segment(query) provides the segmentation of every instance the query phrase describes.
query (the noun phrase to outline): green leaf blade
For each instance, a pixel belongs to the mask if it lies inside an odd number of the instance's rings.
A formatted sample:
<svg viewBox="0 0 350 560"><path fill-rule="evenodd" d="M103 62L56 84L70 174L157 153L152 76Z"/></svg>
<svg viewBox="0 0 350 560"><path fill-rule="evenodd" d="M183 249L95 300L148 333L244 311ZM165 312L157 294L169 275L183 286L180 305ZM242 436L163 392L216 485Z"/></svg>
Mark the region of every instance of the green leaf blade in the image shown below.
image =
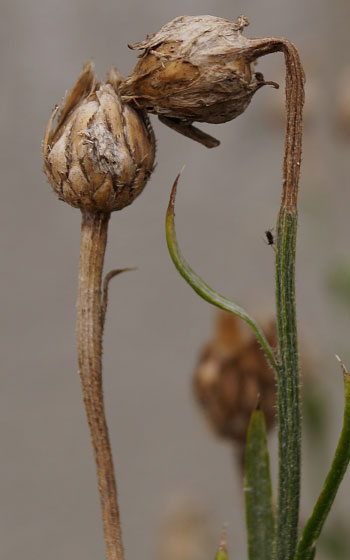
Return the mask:
<svg viewBox="0 0 350 560"><path fill-rule="evenodd" d="M335 499L338 490L346 471L350 461L350 376L341 362L344 376L344 395L345 399L343 425L342 430L335 453L333 461L322 490L311 515L304 529L300 540L298 546L295 560L313 559L312 552L316 551L315 545L324 525L326 519Z"/></svg>
<svg viewBox="0 0 350 560"><path fill-rule="evenodd" d="M216 292L205 282L197 274L184 259L177 241L175 226L175 200L177 188L177 184L181 173L179 173L175 180L172 190L166 216L166 237L169 253L176 268L180 274L199 296L208 302L217 307L235 314L249 325L252 329L265 354L266 358L273 370L278 371L278 365L274 353L263 332L252 317L248 313L245 309L241 307L234 302Z"/></svg>
<svg viewBox="0 0 350 560"><path fill-rule="evenodd" d="M265 420L262 411L256 410L252 415L247 436L246 449L245 476L245 483L244 487L246 511L246 518L249 560L271 560L273 557L275 541L275 523L272 504L272 494L268 451Z"/></svg>

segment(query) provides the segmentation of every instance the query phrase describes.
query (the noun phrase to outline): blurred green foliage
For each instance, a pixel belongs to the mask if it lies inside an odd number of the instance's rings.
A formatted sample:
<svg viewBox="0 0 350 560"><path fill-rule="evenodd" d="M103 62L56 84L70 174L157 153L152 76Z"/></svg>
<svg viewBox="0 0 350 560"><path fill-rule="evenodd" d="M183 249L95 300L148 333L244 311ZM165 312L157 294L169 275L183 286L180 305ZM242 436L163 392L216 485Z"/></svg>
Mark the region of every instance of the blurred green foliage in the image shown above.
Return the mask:
<svg viewBox="0 0 350 560"><path fill-rule="evenodd" d="M338 299L340 303L350 306L350 261L346 260L333 263L329 271L327 279L327 284L330 291L332 295Z"/></svg>

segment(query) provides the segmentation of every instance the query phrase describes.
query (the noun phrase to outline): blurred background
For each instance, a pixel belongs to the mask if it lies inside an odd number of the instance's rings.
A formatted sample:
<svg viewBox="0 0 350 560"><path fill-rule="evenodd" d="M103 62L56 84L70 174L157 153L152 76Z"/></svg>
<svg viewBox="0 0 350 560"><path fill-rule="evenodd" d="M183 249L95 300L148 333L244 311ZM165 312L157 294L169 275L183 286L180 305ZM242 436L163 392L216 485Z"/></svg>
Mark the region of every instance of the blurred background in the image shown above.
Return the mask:
<svg viewBox="0 0 350 560"><path fill-rule="evenodd" d="M75 82L85 61L92 57L101 80L112 63L126 76L138 60L126 44L140 41L178 15L210 14L233 20L243 12L250 21L246 36L285 36L298 46L307 75L304 144L301 180L297 265L297 305L301 343L312 362L314 390L320 397L314 428L305 432L302 517L307 519L329 466L341 427L343 408L342 378L334 354L338 353L350 368L350 256L349 252L350 102L350 3L344 0L291 1L279 0L142 2L109 0L2 0L0 28L2 62L1 143L1 302L0 483L1 491L0 546L2 558L34 560L93 559L105 557L94 468L77 372L75 340L75 306L79 248L80 212L57 201L42 172L41 142L50 111ZM284 68L282 54L261 58L257 68L267 79L281 83L280 91L265 87L257 93L245 114L228 124L202 127L220 140L222 145L210 151L151 119L158 139L157 168L143 194L129 207L112 216L105 269L137 265L138 270L117 277L111 285L104 348L104 382L109 426L114 454L127 558L213 559L223 523L227 522L230 558L246 558L243 500L240 473L230 446L209 432L192 394L192 375L201 347L212 336L215 312L181 280L168 256L164 233L164 218L172 181L185 163L177 201L177 231L183 254L212 287L255 312L269 316L274 308L274 251L264 243L264 231L275 225L280 200L283 141ZM319 559L348 558L350 545L348 528L350 476L348 472L328 523ZM276 433L270 439L273 470L276 474Z"/></svg>

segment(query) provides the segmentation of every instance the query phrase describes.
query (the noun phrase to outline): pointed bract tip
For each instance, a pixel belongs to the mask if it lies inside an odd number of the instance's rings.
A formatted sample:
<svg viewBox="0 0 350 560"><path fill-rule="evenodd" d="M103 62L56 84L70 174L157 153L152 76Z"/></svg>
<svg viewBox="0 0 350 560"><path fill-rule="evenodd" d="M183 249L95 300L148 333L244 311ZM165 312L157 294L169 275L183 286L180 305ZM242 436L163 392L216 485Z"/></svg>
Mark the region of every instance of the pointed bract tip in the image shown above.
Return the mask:
<svg viewBox="0 0 350 560"><path fill-rule="evenodd" d="M220 544L216 554L215 560L228 560L227 541L227 524L226 522L223 526L221 534Z"/></svg>
<svg viewBox="0 0 350 560"><path fill-rule="evenodd" d="M340 364L344 377L347 376L349 376L350 374L346 368L343 362L339 356L340 355L335 354L336 359L337 359Z"/></svg>
<svg viewBox="0 0 350 560"><path fill-rule="evenodd" d="M221 537L219 548L221 551L226 553L227 555L227 528L228 524L226 523L225 522L222 528Z"/></svg>
<svg viewBox="0 0 350 560"><path fill-rule="evenodd" d="M257 399L256 403L255 410L261 410L261 395L259 392L257 395Z"/></svg>
<svg viewBox="0 0 350 560"><path fill-rule="evenodd" d="M107 75L107 83L110 83L117 91L119 87L119 86L123 80L123 76L122 75L114 65L111 65Z"/></svg>
<svg viewBox="0 0 350 560"><path fill-rule="evenodd" d="M168 207L168 212L173 213L174 213L175 200L177 191L177 188L178 182L185 168L185 164L177 175L173 184Z"/></svg>
<svg viewBox="0 0 350 560"><path fill-rule="evenodd" d="M82 73L89 72L93 73L94 71L94 63L93 59L90 59L84 63L83 64L83 69Z"/></svg>

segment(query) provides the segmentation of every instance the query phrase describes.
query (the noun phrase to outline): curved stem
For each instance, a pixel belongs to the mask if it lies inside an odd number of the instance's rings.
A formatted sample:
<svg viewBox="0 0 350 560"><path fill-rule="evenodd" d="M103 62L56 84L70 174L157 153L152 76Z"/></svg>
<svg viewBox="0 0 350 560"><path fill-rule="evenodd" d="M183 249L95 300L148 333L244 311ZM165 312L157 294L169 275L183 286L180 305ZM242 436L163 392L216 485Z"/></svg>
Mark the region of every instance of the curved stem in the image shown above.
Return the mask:
<svg viewBox="0 0 350 560"><path fill-rule="evenodd" d="M286 73L286 113L285 152L283 168L283 187L281 204L277 226L276 269L276 299L278 336L279 340L280 372L278 379L279 454L280 459L277 539L276 560L292 560L295 554L298 536L301 468L301 414L300 391L300 375L298 359L297 328L295 297L295 256L297 225L297 201L301 159L302 139L302 117L304 98L304 74L298 52L292 44L283 39L280 46L285 55Z"/></svg>
<svg viewBox="0 0 350 560"><path fill-rule="evenodd" d="M297 204L302 144L302 118L304 99L304 74L297 48L287 40L282 38L259 38L250 40L247 59L252 61L261 56L280 51L284 53L286 69L286 121L282 197L277 224L276 267L276 298L280 367L278 377L279 460L279 491L276 560L293 560L297 546L300 492L301 445L301 420L299 386L300 378L298 358L296 312L295 305L295 250L297 227Z"/></svg>
<svg viewBox="0 0 350 560"><path fill-rule="evenodd" d="M101 291L102 273L107 237L109 214L82 211L79 282L78 289L77 314L77 335L79 372L81 379L83 396L95 458L106 548L108 560L123 560L123 550L117 494L112 455L105 416L102 383L102 339L103 329Z"/></svg>
<svg viewBox="0 0 350 560"><path fill-rule="evenodd" d="M304 97L304 86L305 76L297 49L291 42L283 38L273 38L262 38L250 39L249 46L242 50L247 61L253 61L257 58L272 53L279 52L283 52L285 58L286 72L286 84L285 88L286 98L286 114L285 147L283 169L283 185L281 207L284 207L291 211L296 211L301 160L302 146L302 129Z"/></svg>

